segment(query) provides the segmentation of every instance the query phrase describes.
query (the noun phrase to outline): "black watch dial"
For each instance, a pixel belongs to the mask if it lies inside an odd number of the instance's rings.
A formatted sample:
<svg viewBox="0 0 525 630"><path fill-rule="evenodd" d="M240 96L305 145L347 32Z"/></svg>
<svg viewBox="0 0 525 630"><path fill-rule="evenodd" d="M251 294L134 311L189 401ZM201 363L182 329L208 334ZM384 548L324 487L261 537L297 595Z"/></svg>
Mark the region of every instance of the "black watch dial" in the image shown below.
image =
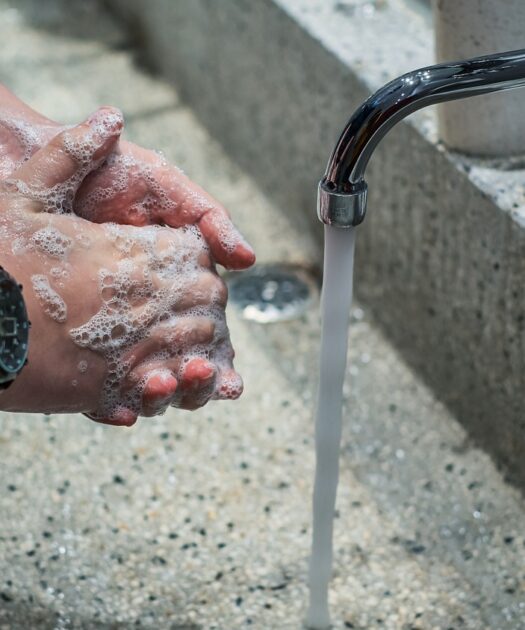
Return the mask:
<svg viewBox="0 0 525 630"><path fill-rule="evenodd" d="M21 370L26 360L28 352L29 323L26 309L20 286L3 270L0 273L0 368L8 372L16 373Z"/></svg>

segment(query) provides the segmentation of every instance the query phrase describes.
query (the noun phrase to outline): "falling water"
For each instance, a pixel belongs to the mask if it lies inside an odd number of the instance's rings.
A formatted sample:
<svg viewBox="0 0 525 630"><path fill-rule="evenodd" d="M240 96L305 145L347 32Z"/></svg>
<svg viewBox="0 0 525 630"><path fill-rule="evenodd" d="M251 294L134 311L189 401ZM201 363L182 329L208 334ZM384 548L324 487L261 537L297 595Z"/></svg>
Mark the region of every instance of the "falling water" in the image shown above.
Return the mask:
<svg viewBox="0 0 525 630"><path fill-rule="evenodd" d="M346 364L349 315L352 298L353 268L355 237L354 228L342 229L325 225L324 271L321 307L322 327L320 361L320 379L315 430L316 450L316 467L313 500L313 536L309 572L310 601L306 622L308 629L325 630L331 626L328 603L328 587L331 576L333 551L332 545L334 513L339 472L339 458L342 422L342 393Z"/></svg>

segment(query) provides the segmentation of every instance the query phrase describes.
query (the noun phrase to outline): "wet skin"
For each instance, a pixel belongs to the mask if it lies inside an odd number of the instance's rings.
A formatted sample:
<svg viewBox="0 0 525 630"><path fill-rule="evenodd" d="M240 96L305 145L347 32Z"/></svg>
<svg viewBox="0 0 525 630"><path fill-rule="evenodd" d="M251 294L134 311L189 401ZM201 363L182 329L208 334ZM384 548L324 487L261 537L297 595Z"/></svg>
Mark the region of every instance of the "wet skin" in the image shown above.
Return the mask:
<svg viewBox="0 0 525 630"><path fill-rule="evenodd" d="M238 269L253 263L253 253L227 219L226 212L178 171L162 163L156 154L132 147L124 149L149 161L147 171L132 172L126 186L94 208L89 221L71 214L50 214L45 193L67 181L77 211L89 216L90 197L97 188L108 188L111 178L119 178L120 156L105 168L106 161L117 152L122 120L118 111L105 108L79 126L56 135L56 127L48 134L52 139L16 169L18 143L5 129L0 141L3 148L4 180L0 185L0 263L25 286L24 294L31 322L29 363L8 390L0 395L0 408L7 410L49 412L84 412L97 421L120 425L132 425L139 415L155 415L171 404L190 410L203 405L211 398L235 398L242 392L242 383L232 367L233 354L224 318L227 291L215 270L214 261ZM83 347L74 341L72 332L83 328L107 307L100 285L100 272L117 274L124 259L132 270L129 288L131 297L113 307L126 322L139 322L140 336L120 337L119 358L125 366L118 379L112 381L113 393L125 400L140 388L139 405L108 406L102 394L108 382L108 357L96 347ZM33 243L35 234L51 229L60 234L68 246L64 277L53 277L58 261L46 251L32 246L16 252L13 242ZM67 321L57 321L48 314L32 285L32 276L44 274L67 306ZM170 273L173 255L167 253L181 251L190 239L194 240L183 261L195 270L189 283L177 277L176 291ZM193 228L117 226L118 237L101 222L118 220L142 224L158 222L175 226L196 224L204 236L203 240ZM175 203L164 203L162 214L155 203L142 212L140 202L154 193ZM89 137L90 155L81 157L70 149L71 142L81 145ZM162 319L150 306L163 295L163 308L170 307ZM101 118L106 119L109 110L111 125L99 125ZM89 369L79 372L79 366L85 360ZM118 243L129 243L125 253Z"/></svg>
<svg viewBox="0 0 525 630"><path fill-rule="evenodd" d="M140 225L159 223L175 227L196 223L208 244L215 262L229 269L243 269L252 265L256 259L253 250L246 242L232 223L225 208L176 168L168 164L156 153L125 141L121 141L113 148L114 160L103 164L82 183L72 207L78 215L99 223L110 221L127 224ZM33 132L31 152L46 143L64 127L39 114L21 101L6 88L0 84L0 177L9 174L18 164L24 152L19 136L13 132L13 121L23 121ZM93 206L91 202L93 190L110 188L114 190L104 199ZM123 181L125 186L114 185Z"/></svg>

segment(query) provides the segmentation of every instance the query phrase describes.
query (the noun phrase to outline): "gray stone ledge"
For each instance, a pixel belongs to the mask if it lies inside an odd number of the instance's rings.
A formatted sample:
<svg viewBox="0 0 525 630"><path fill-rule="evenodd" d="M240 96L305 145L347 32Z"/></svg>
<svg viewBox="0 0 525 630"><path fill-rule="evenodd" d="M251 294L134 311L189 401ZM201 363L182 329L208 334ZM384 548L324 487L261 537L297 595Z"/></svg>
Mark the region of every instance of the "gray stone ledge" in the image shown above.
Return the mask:
<svg viewBox="0 0 525 630"><path fill-rule="evenodd" d="M437 140L435 113L431 109L419 112L397 126L381 144L369 167L369 213L358 239L356 286L358 297L372 307L375 316L405 356L469 430L470 434L508 468L510 479L525 483L525 319L525 173L519 160L499 165L450 154ZM372 91L396 75L433 62L431 22L428 8L414 0L376 0L376 10L368 16L349 1L311 0L177 0L150 0L108 0L111 6L128 19L153 65L176 83L181 95L237 162L255 178L293 223L304 224L297 217L307 215L319 236L323 233L315 218L315 189L333 145L350 113Z"/></svg>

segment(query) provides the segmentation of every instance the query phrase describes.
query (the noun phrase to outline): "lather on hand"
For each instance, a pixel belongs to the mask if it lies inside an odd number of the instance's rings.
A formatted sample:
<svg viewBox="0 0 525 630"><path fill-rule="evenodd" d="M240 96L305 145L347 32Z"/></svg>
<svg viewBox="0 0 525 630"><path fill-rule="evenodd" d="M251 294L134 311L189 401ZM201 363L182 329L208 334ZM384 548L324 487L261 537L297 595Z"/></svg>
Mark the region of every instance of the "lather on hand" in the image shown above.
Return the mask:
<svg viewBox="0 0 525 630"><path fill-rule="evenodd" d="M236 398L242 392L242 381L232 367L233 353L224 316L227 289L216 272L209 248L195 224L177 219L184 226L176 229L154 225L141 227L90 222L66 211L90 175L114 153L123 126L121 113L104 107L79 126L61 132L0 181L0 264L24 286L24 296L32 326L29 342L29 363L0 397L0 409L33 412L85 412L98 421L119 425L132 425L139 415L155 415L170 405L191 409L202 405L212 398ZM243 260L244 246L237 244L232 260ZM215 240L215 251L220 251L220 242ZM196 222L200 228L206 213Z"/></svg>
<svg viewBox="0 0 525 630"><path fill-rule="evenodd" d="M163 224L174 227L185 225L197 225L209 246L214 261L228 269L243 269L253 264L255 257L253 250L236 229L224 207L175 167L168 164L156 153L122 140L113 150L106 162L84 180L72 203L72 209L80 216L97 223L112 222L141 226L149 224ZM7 176L25 159L46 143L64 127L39 114L21 101L6 88L0 84L0 178Z"/></svg>

